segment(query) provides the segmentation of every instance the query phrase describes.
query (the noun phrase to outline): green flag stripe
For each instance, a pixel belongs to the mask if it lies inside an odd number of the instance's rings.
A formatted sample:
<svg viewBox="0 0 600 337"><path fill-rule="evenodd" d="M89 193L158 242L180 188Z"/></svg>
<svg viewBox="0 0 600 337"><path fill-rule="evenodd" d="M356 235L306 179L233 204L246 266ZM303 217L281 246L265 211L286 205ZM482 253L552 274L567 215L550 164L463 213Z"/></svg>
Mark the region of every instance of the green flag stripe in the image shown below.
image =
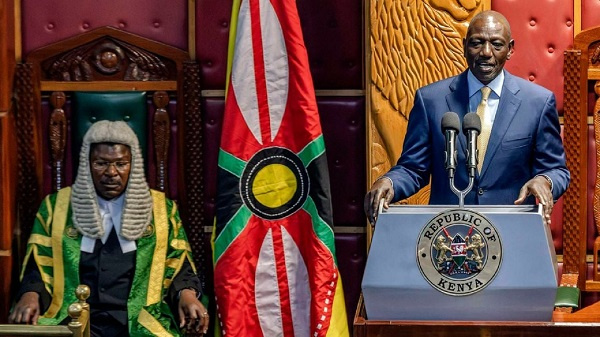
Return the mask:
<svg viewBox="0 0 600 337"><path fill-rule="evenodd" d="M218 162L218 166L234 175L239 178L241 177L244 169L247 163L231 154L221 149L220 148Z"/></svg>
<svg viewBox="0 0 600 337"><path fill-rule="evenodd" d="M305 167L306 167L316 158L325 152L325 145L322 134L316 138L304 147L298 154L299 157L302 161Z"/></svg>
<svg viewBox="0 0 600 337"><path fill-rule="evenodd" d="M303 209L310 214L313 221L313 229L321 241L327 246L331 253L337 265L337 259L335 253L335 245L333 229L320 217L313 199L309 196L303 206Z"/></svg>
<svg viewBox="0 0 600 337"><path fill-rule="evenodd" d="M231 243L241 232L247 224L252 214L248 208L244 205L242 205L235 214L225 226L219 235L215 240L214 249L214 258L215 264Z"/></svg>

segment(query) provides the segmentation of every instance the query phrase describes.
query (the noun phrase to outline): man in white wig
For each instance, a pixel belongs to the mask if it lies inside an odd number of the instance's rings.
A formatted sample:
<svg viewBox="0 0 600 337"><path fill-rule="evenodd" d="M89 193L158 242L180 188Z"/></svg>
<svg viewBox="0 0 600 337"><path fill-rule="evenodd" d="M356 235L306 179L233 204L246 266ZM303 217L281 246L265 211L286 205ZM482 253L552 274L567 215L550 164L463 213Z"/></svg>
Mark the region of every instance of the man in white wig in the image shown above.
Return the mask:
<svg viewBox="0 0 600 337"><path fill-rule="evenodd" d="M132 129L124 122L101 121L92 125L84 137L80 155L77 177L72 188L68 187L46 197L40 206L28 243L18 300L9 318L10 323L47 324L60 324L68 317L67 306L76 301L75 290L79 284L90 285L91 335L104 336L172 336L178 336L182 327L193 328L205 334L209 321L207 310L198 299L201 289L192 259L189 245L175 203L165 197L164 193L149 189L144 174L144 166L138 140Z"/></svg>

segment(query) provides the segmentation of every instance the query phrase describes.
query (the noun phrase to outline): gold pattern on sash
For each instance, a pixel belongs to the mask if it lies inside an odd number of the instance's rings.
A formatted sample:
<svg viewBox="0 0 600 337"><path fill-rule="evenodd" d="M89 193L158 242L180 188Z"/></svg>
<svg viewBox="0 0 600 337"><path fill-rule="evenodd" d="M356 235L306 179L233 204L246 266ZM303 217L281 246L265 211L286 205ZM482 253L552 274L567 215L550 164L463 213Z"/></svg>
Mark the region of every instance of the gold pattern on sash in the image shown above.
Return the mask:
<svg viewBox="0 0 600 337"><path fill-rule="evenodd" d="M73 239L77 239L79 234L76 228L72 226L67 226L65 230L65 235L70 238Z"/></svg>
<svg viewBox="0 0 600 337"><path fill-rule="evenodd" d="M62 246L63 232L65 228L70 200L71 188L67 187L58 191L56 201L54 212L52 228L52 249L54 266L53 269L53 286L52 301L50 306L44 315L44 317L49 318L55 317L62 306L64 295L64 286L65 282L64 277L63 251Z"/></svg>
<svg viewBox="0 0 600 337"><path fill-rule="evenodd" d="M154 233L154 226L151 224L149 224L144 231L142 235L142 237L151 237Z"/></svg>
<svg viewBox="0 0 600 337"><path fill-rule="evenodd" d="M147 297L147 305L155 304L161 301L162 288L164 276L166 252L167 252L168 232L166 202L164 193L155 190L151 190L153 202L153 207L156 241L149 278Z"/></svg>

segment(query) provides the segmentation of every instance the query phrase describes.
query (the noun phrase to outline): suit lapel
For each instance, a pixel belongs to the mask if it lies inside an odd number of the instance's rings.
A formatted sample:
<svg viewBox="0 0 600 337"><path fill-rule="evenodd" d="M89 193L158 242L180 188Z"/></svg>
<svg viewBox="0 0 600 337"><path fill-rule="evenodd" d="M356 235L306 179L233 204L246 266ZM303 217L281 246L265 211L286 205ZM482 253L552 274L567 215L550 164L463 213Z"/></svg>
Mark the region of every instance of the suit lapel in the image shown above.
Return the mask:
<svg viewBox="0 0 600 337"><path fill-rule="evenodd" d="M516 95L519 90L520 90L512 75L505 71L505 78L502 93L490 137L481 172L481 176L484 176L498 148L509 128L509 126L515 116L521 101Z"/></svg>
<svg viewBox="0 0 600 337"><path fill-rule="evenodd" d="M467 72L465 71L456 77L451 83L449 87L451 91L446 97L447 102L449 110L457 113L462 123L462 121L468 109L468 102L469 100L468 91ZM466 138L461 131L458 136L460 147L463 147L456 150L461 151L466 154Z"/></svg>

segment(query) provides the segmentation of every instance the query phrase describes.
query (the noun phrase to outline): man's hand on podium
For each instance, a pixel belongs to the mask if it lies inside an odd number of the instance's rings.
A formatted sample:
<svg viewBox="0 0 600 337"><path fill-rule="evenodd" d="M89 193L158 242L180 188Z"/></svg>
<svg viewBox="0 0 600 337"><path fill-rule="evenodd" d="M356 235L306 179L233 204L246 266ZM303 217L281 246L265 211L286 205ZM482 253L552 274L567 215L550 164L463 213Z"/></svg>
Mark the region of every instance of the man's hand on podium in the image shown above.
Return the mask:
<svg viewBox="0 0 600 337"><path fill-rule="evenodd" d="M539 203L543 205L543 213L544 220L547 225L551 225L551 215L554 202L551 190L551 181L546 177L542 175L538 175L528 181L521 189L517 200L514 201L514 204L518 205L522 204L529 195L535 196Z"/></svg>
<svg viewBox="0 0 600 337"><path fill-rule="evenodd" d="M366 195L364 201L364 210L367 216L370 223L374 224L377 218L378 210L380 203L381 199L383 199L383 209L389 209L389 204L393 198L394 194L393 186L392 181L388 178L384 176L375 181L373 185Z"/></svg>

